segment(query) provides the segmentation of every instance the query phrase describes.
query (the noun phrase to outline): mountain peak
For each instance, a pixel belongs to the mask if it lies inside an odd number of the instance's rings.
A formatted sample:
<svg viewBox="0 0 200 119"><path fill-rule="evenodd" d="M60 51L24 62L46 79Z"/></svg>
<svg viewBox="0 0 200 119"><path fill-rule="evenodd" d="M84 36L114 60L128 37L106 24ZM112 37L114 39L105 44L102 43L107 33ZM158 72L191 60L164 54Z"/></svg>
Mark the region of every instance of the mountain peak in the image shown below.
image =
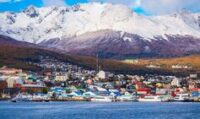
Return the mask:
<svg viewBox="0 0 200 119"><path fill-rule="evenodd" d="M185 13L176 17L170 16L169 15L163 16L149 16L147 17L138 15L126 6L114 4L104 3L105 4L97 3L84 3L86 4L81 4L70 7L58 7L54 6L37 8L33 6L29 6L27 9L20 13L16 13L13 15L9 15L4 13L0 13L0 33L13 37L20 40L28 39L28 42L32 42L37 43L51 39L64 37L78 36L89 32L93 32L108 29L115 31L119 31L126 32L132 34L136 34L142 37L146 40L155 39L155 37L164 37L167 35L188 35L200 38L200 33L199 24L200 18L193 14ZM7 16L11 16L8 20Z"/></svg>
<svg viewBox="0 0 200 119"><path fill-rule="evenodd" d="M28 8L23 11L26 15L31 17L35 17L39 16L39 13L36 7L32 5L31 5L27 7Z"/></svg>

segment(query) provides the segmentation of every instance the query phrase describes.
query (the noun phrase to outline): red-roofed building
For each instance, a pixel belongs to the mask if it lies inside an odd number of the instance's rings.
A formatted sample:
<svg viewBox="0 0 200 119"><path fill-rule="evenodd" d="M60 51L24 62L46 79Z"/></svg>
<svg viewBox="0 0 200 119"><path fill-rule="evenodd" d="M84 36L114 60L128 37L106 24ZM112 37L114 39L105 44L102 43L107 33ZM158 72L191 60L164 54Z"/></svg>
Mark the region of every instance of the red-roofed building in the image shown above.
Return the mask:
<svg viewBox="0 0 200 119"><path fill-rule="evenodd" d="M34 93L35 92L42 92L43 88L45 88L45 86L44 85L36 84L25 84L21 85L21 91L24 92Z"/></svg>
<svg viewBox="0 0 200 119"><path fill-rule="evenodd" d="M137 93L137 94L146 95L146 94L150 94L151 93L151 89L146 87L146 85L141 82L137 81L139 82L135 82L136 87L135 85Z"/></svg>
<svg viewBox="0 0 200 119"><path fill-rule="evenodd" d="M9 75L17 74L18 73L22 73L22 69L9 68L5 66L1 68L0 69L0 74Z"/></svg>

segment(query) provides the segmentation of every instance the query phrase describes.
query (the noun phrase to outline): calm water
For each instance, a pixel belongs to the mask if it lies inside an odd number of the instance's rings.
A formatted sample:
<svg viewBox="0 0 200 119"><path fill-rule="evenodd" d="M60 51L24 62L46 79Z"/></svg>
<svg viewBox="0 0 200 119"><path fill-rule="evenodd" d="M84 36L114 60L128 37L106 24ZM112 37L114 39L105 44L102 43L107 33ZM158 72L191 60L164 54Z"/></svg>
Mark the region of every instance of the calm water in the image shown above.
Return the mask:
<svg viewBox="0 0 200 119"><path fill-rule="evenodd" d="M16 103L4 102L0 102L0 119L199 119L200 117L200 103L99 103L79 102L65 102L31 103Z"/></svg>

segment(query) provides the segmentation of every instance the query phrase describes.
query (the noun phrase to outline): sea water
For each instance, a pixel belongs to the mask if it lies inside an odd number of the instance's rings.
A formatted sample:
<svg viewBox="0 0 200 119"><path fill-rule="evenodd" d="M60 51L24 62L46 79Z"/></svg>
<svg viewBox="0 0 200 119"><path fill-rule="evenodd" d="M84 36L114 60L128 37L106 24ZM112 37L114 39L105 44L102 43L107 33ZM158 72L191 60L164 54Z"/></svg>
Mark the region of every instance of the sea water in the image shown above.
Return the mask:
<svg viewBox="0 0 200 119"><path fill-rule="evenodd" d="M200 103L142 103L138 102L116 103L101 103L81 102L43 102L39 103L27 102L22 103L22 102L18 103L6 102L0 102L0 119L200 119Z"/></svg>

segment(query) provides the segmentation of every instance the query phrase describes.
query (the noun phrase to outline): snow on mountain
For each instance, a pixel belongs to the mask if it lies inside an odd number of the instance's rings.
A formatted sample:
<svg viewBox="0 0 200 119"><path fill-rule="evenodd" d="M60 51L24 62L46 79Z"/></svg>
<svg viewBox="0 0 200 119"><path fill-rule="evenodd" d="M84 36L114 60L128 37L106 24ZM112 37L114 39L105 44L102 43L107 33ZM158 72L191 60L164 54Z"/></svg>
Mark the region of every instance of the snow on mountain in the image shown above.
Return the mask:
<svg viewBox="0 0 200 119"><path fill-rule="evenodd" d="M76 5L71 7L48 7L38 8L30 6L25 10L21 12L17 13L6 12L0 13L0 34L9 36L21 41L27 41L33 43L38 43L46 41L57 38L58 39L69 38L81 35L90 32L94 32L109 29L115 31L121 31L123 36L124 31L125 32L138 35L144 38L144 40L149 41L155 40L155 37L162 37L167 40L166 35L179 35L183 36L187 35L195 37L200 39L200 14L195 14L187 12L183 12L172 15L158 16L142 16L135 13L131 10L125 6L121 5L104 4L96 3L89 3L85 4ZM126 41L131 41L130 37L126 37L122 39Z"/></svg>
<svg viewBox="0 0 200 119"><path fill-rule="evenodd" d="M135 57L133 58L150 57L171 57L182 56L190 54L195 54L200 52L200 40L191 36L183 36L177 35L173 36L165 35L166 39L165 39L161 37L155 37L153 41L144 40L144 38L138 35L128 33L124 32L108 30L101 30L99 31L93 32L89 32L82 35L76 36L70 38L56 39L52 39L45 42L45 41L39 44L41 45L50 48L52 48L59 49L68 53L73 54L80 55L95 56L99 53L99 57L104 58L125 59Z"/></svg>

